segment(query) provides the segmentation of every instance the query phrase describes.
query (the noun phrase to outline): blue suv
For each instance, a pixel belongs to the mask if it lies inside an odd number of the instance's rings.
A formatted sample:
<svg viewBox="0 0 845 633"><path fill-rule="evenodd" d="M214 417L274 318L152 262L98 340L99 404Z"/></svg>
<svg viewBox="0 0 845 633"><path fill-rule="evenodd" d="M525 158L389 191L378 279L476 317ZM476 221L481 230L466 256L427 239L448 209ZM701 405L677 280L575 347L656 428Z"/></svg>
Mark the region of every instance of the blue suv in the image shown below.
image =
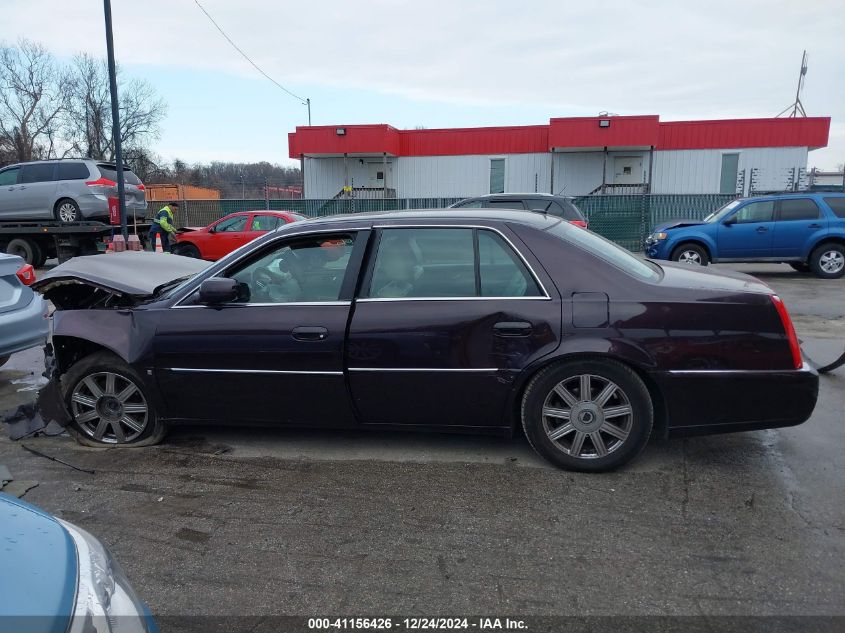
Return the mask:
<svg viewBox="0 0 845 633"><path fill-rule="evenodd" d="M710 262L787 262L797 271L815 273L818 277L831 279L845 276L845 194L810 193L804 194L785 194L734 199L701 221L675 221L656 226L646 241L646 257L697 265L706 265Z"/></svg>

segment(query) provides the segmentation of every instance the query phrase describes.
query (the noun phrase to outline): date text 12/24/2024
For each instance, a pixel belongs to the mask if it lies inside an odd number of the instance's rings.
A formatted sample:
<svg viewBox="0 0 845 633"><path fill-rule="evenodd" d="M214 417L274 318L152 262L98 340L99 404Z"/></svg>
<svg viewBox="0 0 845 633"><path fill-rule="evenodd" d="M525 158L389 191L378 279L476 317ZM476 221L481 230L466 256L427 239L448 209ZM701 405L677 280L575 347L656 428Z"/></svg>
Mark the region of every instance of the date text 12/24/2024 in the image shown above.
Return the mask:
<svg viewBox="0 0 845 633"><path fill-rule="evenodd" d="M335 618L308 618L308 630L462 630L518 630L527 631L528 627L524 620L509 618L485 617L472 618L426 617L396 618L388 617L339 617Z"/></svg>

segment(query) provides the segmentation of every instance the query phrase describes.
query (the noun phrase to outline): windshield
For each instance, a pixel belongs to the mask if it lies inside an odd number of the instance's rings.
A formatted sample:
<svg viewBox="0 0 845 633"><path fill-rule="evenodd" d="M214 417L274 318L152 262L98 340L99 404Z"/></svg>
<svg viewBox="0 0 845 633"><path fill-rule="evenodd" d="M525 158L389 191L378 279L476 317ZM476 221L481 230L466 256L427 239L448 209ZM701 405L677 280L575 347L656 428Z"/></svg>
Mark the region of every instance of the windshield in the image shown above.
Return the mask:
<svg viewBox="0 0 845 633"><path fill-rule="evenodd" d="M583 249L627 273L636 277L649 281L657 281L661 275L660 267L634 255L627 250L587 229L576 227L567 222L561 221L550 227L548 232Z"/></svg>
<svg viewBox="0 0 845 633"><path fill-rule="evenodd" d="M741 199L736 199L727 203L712 213L705 217L703 221L706 223L712 223L717 222L723 218L741 203Z"/></svg>

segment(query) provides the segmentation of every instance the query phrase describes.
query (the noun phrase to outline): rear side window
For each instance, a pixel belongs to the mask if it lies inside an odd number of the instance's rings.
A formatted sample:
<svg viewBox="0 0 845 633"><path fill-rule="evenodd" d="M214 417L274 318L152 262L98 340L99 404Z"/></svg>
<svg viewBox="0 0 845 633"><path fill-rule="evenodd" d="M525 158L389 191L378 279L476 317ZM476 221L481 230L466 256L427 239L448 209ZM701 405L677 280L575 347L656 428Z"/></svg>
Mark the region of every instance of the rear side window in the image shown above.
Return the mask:
<svg viewBox="0 0 845 633"><path fill-rule="evenodd" d="M84 163L78 162L59 162L57 180L84 180L90 177L88 168Z"/></svg>
<svg viewBox="0 0 845 633"><path fill-rule="evenodd" d="M481 208L483 205L483 201L479 200L472 200L463 202L456 204L454 208Z"/></svg>
<svg viewBox="0 0 845 633"><path fill-rule="evenodd" d="M825 201L830 208L837 217L845 219L845 197L829 197L824 199ZM2 178L2 174L0 174L0 178Z"/></svg>
<svg viewBox="0 0 845 633"><path fill-rule="evenodd" d="M255 215L252 221L250 231L269 231L274 230L280 226L285 224L285 220L278 216L263 214L265 215Z"/></svg>
<svg viewBox="0 0 845 633"><path fill-rule="evenodd" d="M774 201L761 201L747 204L738 210L735 215L737 223L750 223L769 222L773 220Z"/></svg>
<svg viewBox="0 0 845 633"><path fill-rule="evenodd" d="M515 200L489 200L487 204L488 208L496 208L513 209L524 210L526 205L520 200Z"/></svg>
<svg viewBox="0 0 845 633"><path fill-rule="evenodd" d="M807 198L805 199L785 199L780 201L780 213L779 220L784 221L796 220L819 219L820 211L814 200Z"/></svg>
<svg viewBox="0 0 845 633"><path fill-rule="evenodd" d="M579 220L584 220L584 217L574 204L568 201L559 202L554 200L549 209L549 213L562 217L568 221Z"/></svg>
<svg viewBox="0 0 845 633"><path fill-rule="evenodd" d="M107 164L98 164L97 167L102 177L117 182L117 173L116 166ZM141 180L131 171L124 168L123 173L125 182L129 184L136 185L141 184Z"/></svg>
<svg viewBox="0 0 845 633"><path fill-rule="evenodd" d="M17 183L18 174L20 170L19 168L9 168L0 172L0 186L4 186L13 185Z"/></svg>
<svg viewBox="0 0 845 633"><path fill-rule="evenodd" d="M35 163L37 164L24 165L21 169L20 183L33 183L53 181L55 163Z"/></svg>
<svg viewBox="0 0 845 633"><path fill-rule="evenodd" d="M522 261L508 244L503 240L501 236L490 231L480 230L478 234L478 248L480 295L487 297L508 297L543 296L539 288Z"/></svg>

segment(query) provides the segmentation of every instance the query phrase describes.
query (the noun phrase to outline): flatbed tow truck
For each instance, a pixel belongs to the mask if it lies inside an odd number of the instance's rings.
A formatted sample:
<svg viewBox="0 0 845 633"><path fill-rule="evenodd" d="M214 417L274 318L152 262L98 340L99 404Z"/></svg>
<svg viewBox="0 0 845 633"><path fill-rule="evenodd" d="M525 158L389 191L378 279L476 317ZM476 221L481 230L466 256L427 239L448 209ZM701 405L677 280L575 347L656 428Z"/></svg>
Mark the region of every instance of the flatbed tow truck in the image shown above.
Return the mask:
<svg viewBox="0 0 845 633"><path fill-rule="evenodd" d="M65 222L41 220L0 221L0 251L20 256L28 263L37 268L43 266L47 259L57 258L60 264L75 256L96 254L105 249L106 239L111 237L120 228L105 222L95 221ZM149 222L143 224L139 223L130 229L133 233L137 232L143 244L149 229Z"/></svg>

